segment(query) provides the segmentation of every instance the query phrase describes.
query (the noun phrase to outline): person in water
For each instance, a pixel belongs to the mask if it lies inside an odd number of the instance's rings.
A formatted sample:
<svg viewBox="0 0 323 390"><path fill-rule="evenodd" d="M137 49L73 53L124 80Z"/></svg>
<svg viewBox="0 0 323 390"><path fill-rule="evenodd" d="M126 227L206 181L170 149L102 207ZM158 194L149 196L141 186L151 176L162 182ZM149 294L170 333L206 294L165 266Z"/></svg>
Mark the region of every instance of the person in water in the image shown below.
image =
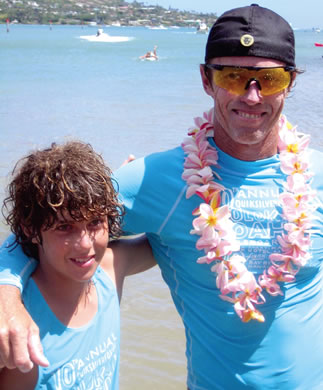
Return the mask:
<svg viewBox="0 0 323 390"><path fill-rule="evenodd" d="M157 47L155 44L153 51L148 51L145 55L138 57L141 59L151 59L158 60L157 51Z"/></svg>

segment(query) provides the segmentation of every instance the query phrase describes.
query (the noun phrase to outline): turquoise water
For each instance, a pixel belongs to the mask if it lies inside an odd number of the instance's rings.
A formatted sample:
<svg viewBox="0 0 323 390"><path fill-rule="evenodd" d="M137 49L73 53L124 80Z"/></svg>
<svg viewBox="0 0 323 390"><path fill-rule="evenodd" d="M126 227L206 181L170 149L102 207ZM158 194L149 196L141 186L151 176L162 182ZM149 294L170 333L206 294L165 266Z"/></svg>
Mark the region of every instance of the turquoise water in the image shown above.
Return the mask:
<svg viewBox="0 0 323 390"><path fill-rule="evenodd" d="M17 159L34 147L46 146L54 141L78 138L91 143L105 158L112 168L117 168L129 153L140 156L177 145L181 142L194 117L211 107L211 99L205 95L200 82L199 65L203 60L206 36L195 34L195 30L187 28L162 30L152 30L142 27L129 28L105 27L104 31L111 35L132 37L130 41L117 43L89 42L79 38L84 35L95 35L96 28L72 26L36 26L12 25L8 34L4 25L0 25L0 199L3 194L7 174ZM122 307L122 341L121 390L139 390L185 389L185 376L184 339L182 326L173 308L167 289L161 281L160 272L156 269L130 279L126 284ZM297 84L286 102L285 111L291 122L298 125L300 130L311 133L315 147L323 150L322 113L323 87L322 79L323 48L313 46L315 42L323 42L323 33L318 34L310 31L296 31L297 65L306 71L298 77ZM146 62L138 60L139 56L152 49L154 45L158 45L157 51L160 58L159 62ZM7 234L5 227L0 226L0 240Z"/></svg>
<svg viewBox="0 0 323 390"><path fill-rule="evenodd" d="M164 149L179 144L194 116L211 106L211 101L202 90L198 67L203 58L206 35L195 34L193 29L150 30L144 27L128 28L106 27L104 31L112 35L133 37L131 41L115 43L90 42L80 39L80 35L94 35L97 28L74 26L54 26L51 31L48 26L33 26L11 25L10 33L6 33L5 25L0 25L0 57L1 61L0 84L0 105L1 125L0 140L8 160L13 161L33 145L44 144L67 137L77 137L92 143L95 148L102 152L112 167L117 167L130 152L140 156L155 150ZM318 141L317 145L322 149L321 119L323 48L313 46L315 41L323 41L323 33L296 31L298 65L307 71L299 77L295 90L286 103L286 111L293 123L298 124L302 130L311 132ZM145 62L137 59L156 44L159 57L159 62Z"/></svg>
<svg viewBox="0 0 323 390"><path fill-rule="evenodd" d="M18 26L13 26L8 35L3 31L0 35L1 57L1 109L2 124L1 141L8 141L7 147L14 143L21 145L18 154L35 143L47 143L67 136L80 138L90 142L103 153L112 166L117 166L128 153L133 152L138 156L179 143L192 116L198 114L207 103L207 98L203 95L199 85L198 65L203 53L203 47L206 37L191 33L195 30L150 30L143 28L104 28L111 35L135 37L132 41L116 43L89 42L79 39L79 36L95 34L96 28L66 27L55 27L51 30L46 26ZM145 62L138 60L139 56L152 48L157 43L160 62ZM205 103L199 111L196 107L204 97Z"/></svg>

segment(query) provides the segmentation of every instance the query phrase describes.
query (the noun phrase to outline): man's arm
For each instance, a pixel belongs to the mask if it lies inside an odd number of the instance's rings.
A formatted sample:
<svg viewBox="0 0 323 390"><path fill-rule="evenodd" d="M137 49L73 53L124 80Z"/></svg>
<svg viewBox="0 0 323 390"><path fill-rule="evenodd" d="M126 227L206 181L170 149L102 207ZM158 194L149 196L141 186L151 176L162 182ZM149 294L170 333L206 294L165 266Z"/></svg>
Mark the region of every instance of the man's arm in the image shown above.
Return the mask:
<svg viewBox="0 0 323 390"><path fill-rule="evenodd" d="M37 261L33 259L27 257L20 246L15 246L14 242L15 238L12 233L3 243L0 248L0 285L13 285L18 287L22 291L24 286L37 265Z"/></svg>
<svg viewBox="0 0 323 390"><path fill-rule="evenodd" d="M124 238L111 243L110 246L115 252L116 248L122 255L122 262L116 262L115 267L116 269L120 268L119 273L121 273L124 277L132 275L143 272L151 268L157 264L152 252L152 250L146 235L142 234L131 238Z"/></svg>
<svg viewBox="0 0 323 390"><path fill-rule="evenodd" d="M25 372L30 370L33 366L33 362L40 365L44 366L48 365L47 359L44 357L40 341L38 328L26 310L21 300L21 295L20 291L32 273L36 265L36 261L28 258L19 246L13 250L10 246L14 239L11 235L2 245L0 251L0 367L17 368Z"/></svg>
<svg viewBox="0 0 323 390"><path fill-rule="evenodd" d="M109 243L109 247L107 250L106 255L101 263L102 268L106 271L115 282L119 297L121 299L123 284L125 277L131 275L145 271L156 265L156 261L154 257L149 243L145 235L143 235L138 237L118 240Z"/></svg>
<svg viewBox="0 0 323 390"><path fill-rule="evenodd" d="M13 286L0 286L0 306L1 310L0 323L0 367L17 368L22 372L26 372L32 369L34 363L44 366L48 366L48 362L43 354L43 350L40 341L38 328L26 310L21 300L20 290Z"/></svg>

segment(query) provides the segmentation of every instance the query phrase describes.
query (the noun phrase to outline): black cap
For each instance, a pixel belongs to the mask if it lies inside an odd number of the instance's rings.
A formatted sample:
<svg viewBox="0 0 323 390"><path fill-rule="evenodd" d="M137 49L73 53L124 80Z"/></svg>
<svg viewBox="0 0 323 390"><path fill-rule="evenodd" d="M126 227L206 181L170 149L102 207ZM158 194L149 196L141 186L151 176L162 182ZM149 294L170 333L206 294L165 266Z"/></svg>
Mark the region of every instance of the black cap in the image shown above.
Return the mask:
<svg viewBox="0 0 323 390"><path fill-rule="evenodd" d="M292 29L288 22L276 13L266 8L261 7L256 4L252 4L248 6L230 10L221 15L216 21L210 31L206 47L205 61L218 57L230 56L251 56L268 58L281 61L285 63L289 66L295 66L295 43L294 34Z"/></svg>

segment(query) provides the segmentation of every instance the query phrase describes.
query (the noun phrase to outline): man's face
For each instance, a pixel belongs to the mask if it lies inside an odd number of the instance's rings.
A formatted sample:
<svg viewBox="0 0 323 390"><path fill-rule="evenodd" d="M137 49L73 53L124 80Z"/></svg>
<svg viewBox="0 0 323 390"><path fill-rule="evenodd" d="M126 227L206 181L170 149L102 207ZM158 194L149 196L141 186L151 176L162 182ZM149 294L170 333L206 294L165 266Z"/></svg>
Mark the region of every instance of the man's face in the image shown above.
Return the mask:
<svg viewBox="0 0 323 390"><path fill-rule="evenodd" d="M249 147L253 145L257 148L267 142L275 143L277 147L277 123L283 108L285 98L287 94L287 89L270 96L262 96L256 81L252 81L243 95L236 95L214 84L211 73L210 80L206 78L201 68L202 79L204 88L207 94L212 97L214 101L215 117L215 140L218 146L224 151L234 156L234 152L244 145ZM211 64L239 66L270 67L284 66L283 62L257 57L221 57L211 60ZM251 153L252 147L249 149ZM249 159L253 159L251 155Z"/></svg>

